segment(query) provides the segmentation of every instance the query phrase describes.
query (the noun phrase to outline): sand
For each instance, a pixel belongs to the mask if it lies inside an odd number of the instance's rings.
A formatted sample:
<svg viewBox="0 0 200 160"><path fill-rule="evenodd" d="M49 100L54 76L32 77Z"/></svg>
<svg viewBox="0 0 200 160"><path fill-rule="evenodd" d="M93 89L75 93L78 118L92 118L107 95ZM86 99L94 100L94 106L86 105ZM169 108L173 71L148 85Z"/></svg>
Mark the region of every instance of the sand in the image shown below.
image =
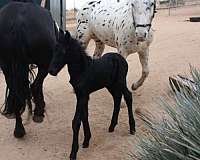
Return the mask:
<svg viewBox="0 0 200 160"><path fill-rule="evenodd" d="M154 21L153 27L155 31L155 36L154 41L150 48L150 59L149 57L150 74L143 86L133 93L134 101L134 108L141 112L150 112L155 115L162 117L162 112L158 104L160 97L166 97L169 91L168 77L172 75L189 73L189 63L200 69L200 23L193 23L186 21L191 16L200 16L200 6L192 7L188 7L176 9L171 11L171 16L168 16L168 10L159 10ZM48 76L44 84L44 91L48 116L42 124L36 124L32 122L25 126L27 134L23 139L18 140L13 137L13 133L15 121L7 119L0 115L0 160L63 160L68 159L71 149L72 135L71 122L73 118L76 100L69 82L69 77L66 68L56 77ZM89 149L83 149L80 147L78 154L78 160L124 160L129 158L128 154L135 151L137 144L137 140L144 132L144 126L140 118L135 114L137 131L135 136L130 135L128 131L128 122L127 109L122 107L119 118L119 124L114 133L108 133L108 129L112 115L113 105L112 98L107 91L103 89L91 95L89 105L89 119L92 133L92 137ZM141 69L137 54L133 54L128 57L129 70L128 75L128 84L130 88L132 82L137 80L141 73ZM5 84L3 75L0 73L0 104L4 103ZM94 43L91 42L87 52L93 53ZM83 140L82 128L80 134L80 145ZM106 47L106 51L114 51L114 48Z"/></svg>

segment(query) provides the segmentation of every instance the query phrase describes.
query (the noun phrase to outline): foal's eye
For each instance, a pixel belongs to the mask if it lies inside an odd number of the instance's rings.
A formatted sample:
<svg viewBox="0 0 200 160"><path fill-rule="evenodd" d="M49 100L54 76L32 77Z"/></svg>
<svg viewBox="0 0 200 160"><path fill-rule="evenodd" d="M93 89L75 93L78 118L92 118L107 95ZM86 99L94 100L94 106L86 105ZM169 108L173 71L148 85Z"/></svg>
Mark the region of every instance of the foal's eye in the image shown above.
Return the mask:
<svg viewBox="0 0 200 160"><path fill-rule="evenodd" d="M154 6L154 3L151 3L151 7Z"/></svg>

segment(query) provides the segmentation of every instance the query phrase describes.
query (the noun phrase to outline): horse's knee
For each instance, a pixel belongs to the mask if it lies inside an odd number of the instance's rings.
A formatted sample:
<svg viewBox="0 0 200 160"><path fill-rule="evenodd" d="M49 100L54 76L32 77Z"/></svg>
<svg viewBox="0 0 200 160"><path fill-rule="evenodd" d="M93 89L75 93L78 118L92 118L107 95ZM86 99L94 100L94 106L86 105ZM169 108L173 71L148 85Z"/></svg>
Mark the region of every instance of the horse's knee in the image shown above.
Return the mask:
<svg viewBox="0 0 200 160"><path fill-rule="evenodd" d="M144 78L148 77L149 73L149 70L150 69L146 68L144 70L143 68L142 75Z"/></svg>

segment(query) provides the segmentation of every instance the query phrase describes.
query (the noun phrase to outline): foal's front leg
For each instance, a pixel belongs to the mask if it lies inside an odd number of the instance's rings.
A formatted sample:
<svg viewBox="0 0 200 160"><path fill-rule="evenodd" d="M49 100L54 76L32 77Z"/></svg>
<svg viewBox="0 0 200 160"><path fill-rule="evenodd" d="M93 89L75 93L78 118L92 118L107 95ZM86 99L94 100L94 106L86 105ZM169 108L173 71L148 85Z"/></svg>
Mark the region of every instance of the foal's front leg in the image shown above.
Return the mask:
<svg viewBox="0 0 200 160"><path fill-rule="evenodd" d="M142 75L141 77L136 83L132 84L132 90L135 90L141 86L142 86L143 83L147 77L149 73L148 60L149 52L149 48L148 48L144 51L142 51L138 52L141 65L142 65Z"/></svg>
<svg viewBox="0 0 200 160"><path fill-rule="evenodd" d="M76 110L73 121L72 122L73 135L73 139L72 148L70 156L70 160L76 160L78 150L79 146L78 137L79 139L79 133L81 122L81 120L83 116L85 111L85 107L88 102L88 98L87 97L89 96L81 96L77 95L77 103Z"/></svg>
<svg viewBox="0 0 200 160"><path fill-rule="evenodd" d="M83 115L81 119L82 119L84 134L84 141L82 147L84 148L88 148L89 146L89 142L91 138L91 134L88 118L88 100L84 107Z"/></svg>

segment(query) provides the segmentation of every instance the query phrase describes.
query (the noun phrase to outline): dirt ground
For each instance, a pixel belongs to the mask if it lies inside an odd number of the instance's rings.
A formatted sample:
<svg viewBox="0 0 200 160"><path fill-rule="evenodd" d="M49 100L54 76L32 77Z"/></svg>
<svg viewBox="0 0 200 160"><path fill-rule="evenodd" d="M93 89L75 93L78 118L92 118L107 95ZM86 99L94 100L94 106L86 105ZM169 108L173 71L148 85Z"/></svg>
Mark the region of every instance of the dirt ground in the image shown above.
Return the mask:
<svg viewBox="0 0 200 160"><path fill-rule="evenodd" d="M172 11L170 17L167 10L159 10L154 21L153 27L155 30L155 36L154 41L150 49L150 58L149 62L150 68L150 74L143 86L133 93L134 101L134 107L142 112L146 110L154 114L163 115L158 105L159 97L166 97L169 91L168 76L180 73L184 74L189 72L189 63L200 68L200 23L192 23L187 21L189 16L200 16L200 6L195 7L180 8ZM75 96L72 92L72 88L68 82L69 77L65 68L56 78L49 75L45 82L44 91L48 116L42 124L36 124L32 122L25 126L27 134L23 139L19 140L13 137L13 132L15 121L6 119L0 115L0 160L64 160L68 159L70 153L72 137L71 121L73 117L76 101ZM114 133L108 133L108 129L112 113L113 107L112 98L105 89L91 95L89 105L89 118L92 134L92 140L88 149L80 149L78 153L78 160L124 160L129 158L128 154L134 151L136 146L138 137L143 134L144 127L140 119L136 116L136 120L137 132L135 136L130 135L128 131L128 118L126 108L122 108L119 117L119 124ZM132 82L137 80L140 76L141 70L137 54L133 54L128 57L129 68L128 79L129 88ZM0 104L4 103L5 84L3 75L0 73ZM94 46L92 42L89 47L88 51L92 53ZM82 143L83 137L81 128L80 137L80 144ZM113 48L107 47L106 51L114 50Z"/></svg>

